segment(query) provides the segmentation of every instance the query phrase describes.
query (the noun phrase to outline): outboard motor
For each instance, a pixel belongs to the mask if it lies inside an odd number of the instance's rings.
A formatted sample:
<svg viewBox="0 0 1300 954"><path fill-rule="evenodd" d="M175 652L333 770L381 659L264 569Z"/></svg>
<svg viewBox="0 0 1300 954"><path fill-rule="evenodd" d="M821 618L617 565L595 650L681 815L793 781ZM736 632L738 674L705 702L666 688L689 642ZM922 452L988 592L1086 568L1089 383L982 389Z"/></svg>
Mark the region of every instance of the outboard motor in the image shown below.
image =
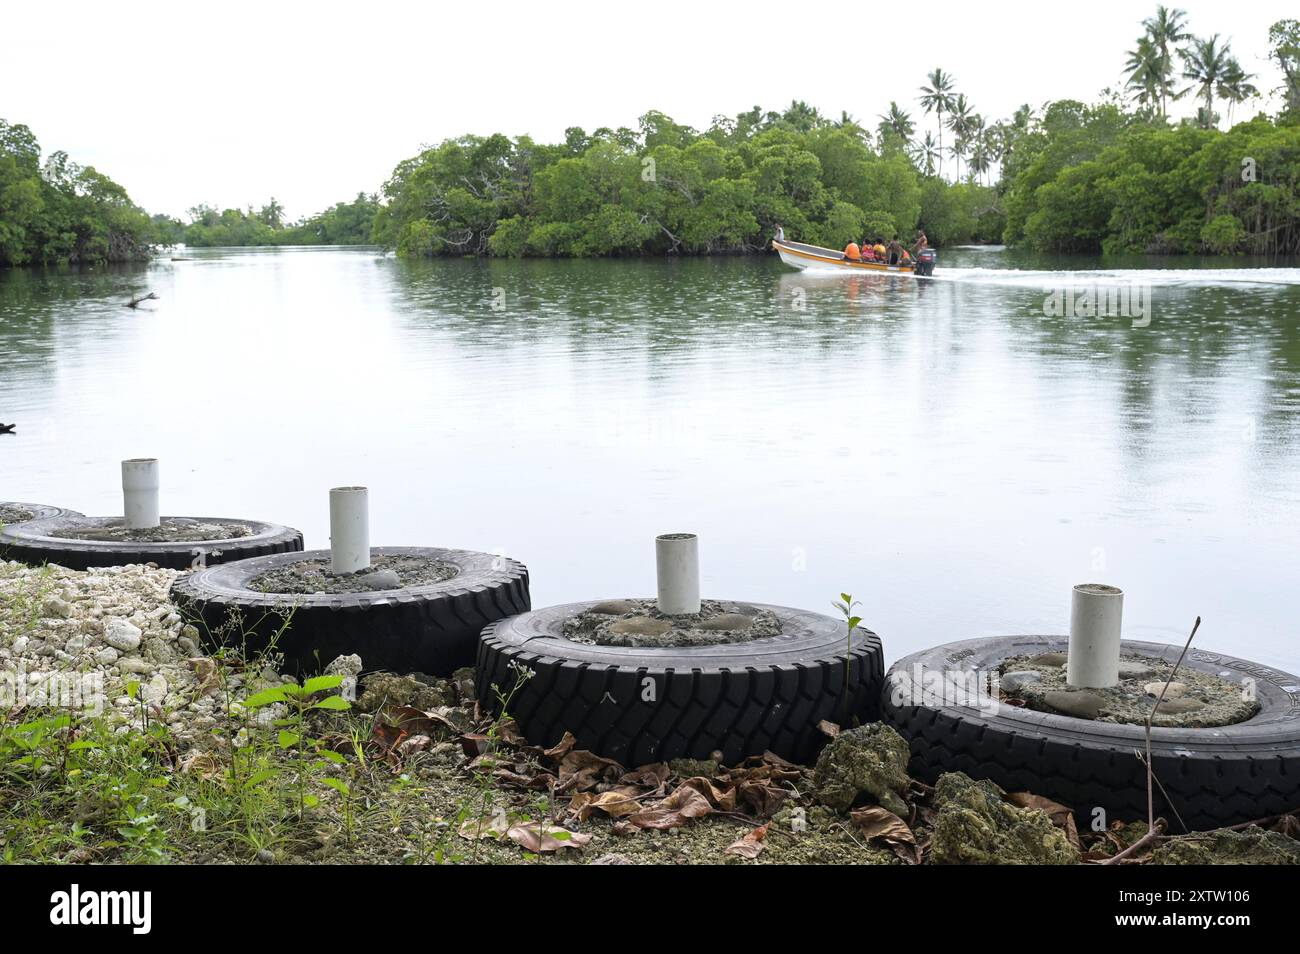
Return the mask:
<svg viewBox="0 0 1300 954"><path fill-rule="evenodd" d="M937 258L936 251L932 248L927 247L917 254L914 270L914 274L922 276L931 276L934 270Z"/></svg>

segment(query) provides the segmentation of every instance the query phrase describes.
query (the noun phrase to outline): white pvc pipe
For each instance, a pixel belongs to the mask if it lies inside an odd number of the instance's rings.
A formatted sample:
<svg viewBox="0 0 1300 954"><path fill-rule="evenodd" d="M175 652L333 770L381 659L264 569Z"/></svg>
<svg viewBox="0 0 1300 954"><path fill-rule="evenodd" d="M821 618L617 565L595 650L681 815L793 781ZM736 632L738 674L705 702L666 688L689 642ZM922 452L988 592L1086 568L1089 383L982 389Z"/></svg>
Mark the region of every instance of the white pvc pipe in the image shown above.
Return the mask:
<svg viewBox="0 0 1300 954"><path fill-rule="evenodd" d="M155 528L159 526L159 463L157 459L127 459L121 462L122 485L124 505L124 523L128 529L140 529Z"/></svg>
<svg viewBox="0 0 1300 954"><path fill-rule="evenodd" d="M698 538L694 533L669 533L656 537L657 597L659 610L665 614L674 615L700 613Z"/></svg>
<svg viewBox="0 0 1300 954"><path fill-rule="evenodd" d="M330 490L330 523L331 569L334 574L349 574L368 569L371 565L370 556L368 518L368 490L364 487L339 487Z"/></svg>
<svg viewBox="0 0 1300 954"><path fill-rule="evenodd" d="M1119 588L1102 584L1080 584L1073 587L1069 646L1067 658L1067 684L1079 688L1104 688L1118 685L1123 593Z"/></svg>

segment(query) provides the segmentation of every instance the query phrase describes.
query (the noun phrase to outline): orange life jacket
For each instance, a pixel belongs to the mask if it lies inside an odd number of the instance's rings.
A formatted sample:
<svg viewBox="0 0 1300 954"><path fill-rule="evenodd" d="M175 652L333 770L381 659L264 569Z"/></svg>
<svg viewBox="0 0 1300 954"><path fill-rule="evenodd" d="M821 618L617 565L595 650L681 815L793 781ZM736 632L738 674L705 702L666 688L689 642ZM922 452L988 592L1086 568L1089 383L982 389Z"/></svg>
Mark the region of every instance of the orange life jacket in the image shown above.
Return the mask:
<svg viewBox="0 0 1300 954"><path fill-rule="evenodd" d="M861 261L861 253L859 247L856 243L850 242L846 247L844 251L845 257L852 261Z"/></svg>

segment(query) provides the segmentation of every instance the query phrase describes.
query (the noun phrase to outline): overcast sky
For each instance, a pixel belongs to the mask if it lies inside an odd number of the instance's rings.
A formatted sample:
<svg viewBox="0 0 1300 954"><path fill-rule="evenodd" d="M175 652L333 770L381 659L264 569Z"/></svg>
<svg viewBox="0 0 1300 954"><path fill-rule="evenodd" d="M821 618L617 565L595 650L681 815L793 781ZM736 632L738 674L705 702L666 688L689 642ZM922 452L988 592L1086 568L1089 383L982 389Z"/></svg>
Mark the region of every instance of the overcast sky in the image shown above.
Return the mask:
<svg viewBox="0 0 1300 954"><path fill-rule="evenodd" d="M990 118L1008 116L1018 104L1066 97L1091 100L1106 86L1120 86L1125 56L1155 4L1101 0L1082 2L778 2L716 3L694 0L440 4L435 2L301 3L234 0L212 3L74 0L57 4L7 4L0 47L0 117L31 126L46 152L61 149L121 182L139 205L178 215L201 201L222 207L260 204L274 194L293 219L381 185L396 163L426 145L459 134L501 132L555 142L567 127L631 126L652 107L700 128L716 113L736 114L757 104L772 110L802 98L834 118L844 109L871 127L893 98L921 120L916 89L935 65L953 74L977 111ZM1223 35L1262 90L1278 86L1279 73L1268 60L1268 25L1296 11L1294 2L1184 0L1193 33Z"/></svg>

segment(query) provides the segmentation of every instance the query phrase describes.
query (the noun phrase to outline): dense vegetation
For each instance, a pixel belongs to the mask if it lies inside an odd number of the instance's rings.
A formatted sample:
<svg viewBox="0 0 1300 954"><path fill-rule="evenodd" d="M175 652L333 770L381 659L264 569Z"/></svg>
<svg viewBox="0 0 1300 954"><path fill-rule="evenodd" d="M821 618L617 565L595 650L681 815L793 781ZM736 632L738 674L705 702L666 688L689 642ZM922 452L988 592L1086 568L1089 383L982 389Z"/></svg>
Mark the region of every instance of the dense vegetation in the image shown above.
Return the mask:
<svg viewBox="0 0 1300 954"><path fill-rule="evenodd" d="M279 245L347 245L366 244L371 241L372 224L379 205L377 196L360 193L350 202L340 202L322 212L292 224L284 223L282 206L273 198L258 210L228 209L221 211L207 205L199 205L189 210L190 221L188 225L173 219L164 219L162 225L170 244L183 242L187 245L201 247Z"/></svg>
<svg viewBox="0 0 1300 954"><path fill-rule="evenodd" d="M1006 241L1044 250L1101 252L1300 254L1300 125L1278 125L1261 116L1223 133L1187 125L1171 128L1123 114L1112 106L1088 108L1076 102L1055 102L1005 173Z"/></svg>
<svg viewBox="0 0 1300 954"><path fill-rule="evenodd" d="M1128 90L1138 108L1129 112L1120 102L1091 107L1068 101L1052 103L1003 164L1001 190L1006 217L1005 241L1041 249L1063 251L1300 254L1300 21L1281 20L1270 29L1271 56L1282 74L1282 110L1275 120L1260 115L1220 133L1215 99L1224 100L1229 112L1259 92L1219 37L1197 38L1186 31L1183 12L1160 7L1129 57ZM1166 118L1168 101L1190 95L1201 101L1193 120L1170 126ZM1184 89L1177 89L1173 54L1182 60Z"/></svg>
<svg viewBox="0 0 1300 954"><path fill-rule="evenodd" d="M42 164L40 145L29 127L0 120L0 266L32 264L120 261L148 258L154 233L149 217L131 201L124 188L91 167L78 166L62 151L51 153Z"/></svg>
<svg viewBox="0 0 1300 954"><path fill-rule="evenodd" d="M921 226L937 245L1000 240L1049 251L1300 254L1300 22L1283 19L1270 30L1271 55L1282 76L1283 109L1275 119L1260 116L1220 133L1218 102L1231 110L1259 96L1258 89L1221 38L1192 36L1184 12L1159 6L1129 56L1125 90L1092 107L1072 100L1019 108L1009 120L987 122L942 68L929 73L917 101L937 128L918 136L912 115L893 101L872 132L847 115L832 121L801 101L780 113L754 109L733 118L719 117L701 133L655 111L642 116L636 129L569 129L561 144L542 145L527 137L468 136L446 141L399 164L383 190L387 201L375 218L375 241L409 255L544 255L709 254L761 250L778 221L793 238L833 247L863 236L908 238ZM1168 103L1186 97L1199 104L1195 116L1174 125L1168 118ZM944 176L944 160L954 163L956 183Z"/></svg>
<svg viewBox="0 0 1300 954"><path fill-rule="evenodd" d="M378 196L363 194L291 225L283 221L283 207L273 199L258 211L230 209L219 211L203 204L190 210L190 224L164 215L150 216L132 202L124 188L93 168L78 166L62 151L53 152L42 162L40 145L29 127L0 120L0 266L115 262L147 259L155 247L183 243L194 246L330 244L364 244L371 241L372 224L379 205Z"/></svg>
<svg viewBox="0 0 1300 954"><path fill-rule="evenodd" d="M798 239L836 247L866 234L910 236L920 221L941 243L996 238L1002 232L993 189L970 182L954 186L919 171L903 138L887 128L874 137L848 116L830 123L805 104L795 103L783 113L764 113L758 108L731 119L719 118L702 134L653 111L641 117L638 129L569 130L563 144L541 145L526 137L468 136L444 142L399 165L384 190L388 201L375 219L375 240L412 255L466 254L521 255L707 254L761 250L777 222Z"/></svg>

